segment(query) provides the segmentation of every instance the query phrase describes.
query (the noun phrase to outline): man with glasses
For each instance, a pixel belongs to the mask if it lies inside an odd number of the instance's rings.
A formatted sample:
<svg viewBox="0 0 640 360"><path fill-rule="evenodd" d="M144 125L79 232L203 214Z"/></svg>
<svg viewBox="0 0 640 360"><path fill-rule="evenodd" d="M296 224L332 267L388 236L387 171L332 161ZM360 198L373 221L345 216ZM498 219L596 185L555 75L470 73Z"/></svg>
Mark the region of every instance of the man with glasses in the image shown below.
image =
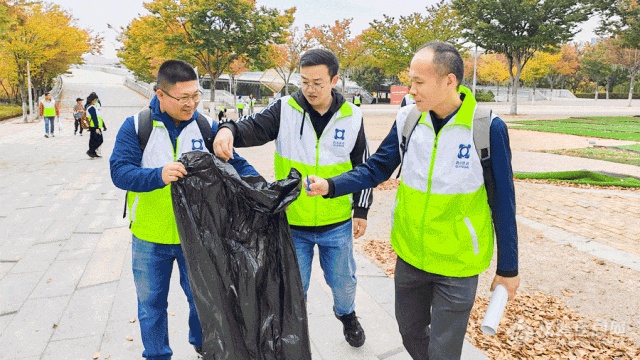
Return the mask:
<svg viewBox="0 0 640 360"><path fill-rule="evenodd" d="M152 129L145 146L141 144L138 132L142 117L138 115L127 118L118 132L110 162L112 180L117 187L127 191L127 206L130 217L130 227L132 234L132 264L138 302L138 314L144 348L142 356L148 359L161 360L171 359L172 353L168 340L167 301L173 262L177 262L180 275L180 283L189 304L189 341L198 353L202 354L202 332L189 283L186 264L181 245L172 205L170 184L188 174L183 164L175 161L181 154L191 151L208 151L203 145L204 136L213 138L218 130L218 123L206 118L211 127L211 134L203 134L197 122L198 114L196 109L201 97L197 76L190 64L180 60L169 60L162 64L158 72L155 95L150 104ZM240 175L259 175L243 158L236 154L230 162Z"/></svg>
<svg viewBox="0 0 640 360"><path fill-rule="evenodd" d="M295 168L305 176L312 174L338 175L365 161L369 157L361 110L333 89L338 81L339 62L334 54L325 49L312 49L302 55L300 62L301 90L290 96L286 96L276 100L260 112L244 118L237 123L227 122L222 125L214 141L214 153L224 160L232 159L233 146L240 147L259 146L275 139L275 171L277 179L285 178L291 168ZM305 296L308 289L315 245L318 246L320 263L327 283L333 291L335 316L343 323L343 332L346 340L352 347L361 347L365 341L365 334L355 314L356 268L353 252L352 236L358 238L364 234L367 226L366 216L372 200L372 189L366 189L353 195L334 199L312 198L303 193L287 210L287 216L296 250Z"/></svg>

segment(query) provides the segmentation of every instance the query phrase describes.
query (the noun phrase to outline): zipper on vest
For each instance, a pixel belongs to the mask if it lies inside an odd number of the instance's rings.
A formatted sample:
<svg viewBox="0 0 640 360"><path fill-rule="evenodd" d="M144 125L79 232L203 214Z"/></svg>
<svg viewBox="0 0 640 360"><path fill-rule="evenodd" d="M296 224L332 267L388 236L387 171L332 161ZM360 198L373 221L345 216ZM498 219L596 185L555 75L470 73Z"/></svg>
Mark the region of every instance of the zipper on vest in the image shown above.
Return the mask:
<svg viewBox="0 0 640 360"><path fill-rule="evenodd" d="M173 160L174 162L177 161L178 152L179 146L179 137L176 137L176 145L173 150Z"/></svg>
<svg viewBox="0 0 640 360"><path fill-rule="evenodd" d="M316 136L315 155L315 173L318 174L319 172L319 158L320 138ZM318 211L319 197L314 197L314 211L315 217L314 222L314 226L318 226Z"/></svg>

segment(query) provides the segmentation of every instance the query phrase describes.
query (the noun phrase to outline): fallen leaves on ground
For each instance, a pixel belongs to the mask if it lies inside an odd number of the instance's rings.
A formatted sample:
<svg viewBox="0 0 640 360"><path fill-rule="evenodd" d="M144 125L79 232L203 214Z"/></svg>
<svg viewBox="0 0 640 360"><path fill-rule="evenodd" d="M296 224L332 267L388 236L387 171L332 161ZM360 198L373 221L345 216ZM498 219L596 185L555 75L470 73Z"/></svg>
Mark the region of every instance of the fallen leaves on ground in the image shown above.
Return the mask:
<svg viewBox="0 0 640 360"><path fill-rule="evenodd" d="M471 314L467 334L472 344L481 350L491 359L608 359L623 360L640 359L640 349L629 337L623 336L627 329L625 324L613 321L606 323L596 323L565 307L560 298L539 293L529 294L519 291L515 299L508 304L496 335L492 336L483 333L480 328L489 300L482 297L477 297ZM393 277L397 256L388 241L378 240L362 240L358 242L365 256L388 276ZM573 292L568 289L563 289L564 296L573 296Z"/></svg>
<svg viewBox="0 0 640 360"><path fill-rule="evenodd" d="M624 336L625 328L624 324L614 322L598 324L565 307L560 298L539 293L534 294L518 293L515 299L509 302L506 309L496 335L492 336L483 333L480 328L489 300L478 296L471 314L467 335L472 344L483 351L489 358L503 359L640 359L640 350L630 338Z"/></svg>

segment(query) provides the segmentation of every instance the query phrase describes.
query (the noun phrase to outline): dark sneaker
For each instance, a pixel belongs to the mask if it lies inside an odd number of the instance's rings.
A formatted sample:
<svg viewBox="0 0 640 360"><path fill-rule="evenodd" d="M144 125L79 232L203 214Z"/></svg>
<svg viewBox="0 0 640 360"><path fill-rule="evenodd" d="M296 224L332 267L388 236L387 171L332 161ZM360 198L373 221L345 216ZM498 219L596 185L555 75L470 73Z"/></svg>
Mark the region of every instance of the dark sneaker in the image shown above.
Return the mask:
<svg viewBox="0 0 640 360"><path fill-rule="evenodd" d="M346 341L353 347L360 347L364 344L365 340L365 335L364 331L359 322L354 311L352 313L341 316L335 315L343 324L343 331Z"/></svg>
<svg viewBox="0 0 640 360"><path fill-rule="evenodd" d="M45 134L44 137L47 138L49 137L48 134Z"/></svg>
<svg viewBox="0 0 640 360"><path fill-rule="evenodd" d="M86 153L89 157L94 158L99 156L94 152L92 152L88 150Z"/></svg>
<svg viewBox="0 0 640 360"><path fill-rule="evenodd" d="M205 353L204 352L203 348L201 347L197 347L194 345L195 352L196 351L199 355L199 356L203 357Z"/></svg>

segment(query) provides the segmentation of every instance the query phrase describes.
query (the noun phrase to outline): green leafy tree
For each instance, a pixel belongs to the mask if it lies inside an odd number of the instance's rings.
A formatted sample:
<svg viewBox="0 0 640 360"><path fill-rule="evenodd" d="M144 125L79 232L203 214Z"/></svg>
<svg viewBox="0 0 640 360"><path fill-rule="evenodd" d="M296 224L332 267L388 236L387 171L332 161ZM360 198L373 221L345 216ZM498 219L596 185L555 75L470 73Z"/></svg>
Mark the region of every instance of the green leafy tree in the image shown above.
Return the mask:
<svg viewBox="0 0 640 360"><path fill-rule="evenodd" d="M256 6L255 0L154 0L144 5L151 15L140 18L141 24L135 24L136 19L124 30L121 37L124 45L118 53L126 66L134 65L132 70L141 78L153 76L154 62L169 58L181 58L195 65L211 76L213 90L218 77L227 71L233 62L242 58L259 61L263 60L270 44L284 42L289 27L293 21L294 7L281 13L276 9ZM215 91L212 91L210 101L215 101ZM138 53L142 48L148 52ZM152 37L144 37L152 33Z"/></svg>
<svg viewBox="0 0 640 360"><path fill-rule="evenodd" d="M577 25L586 20L591 7L578 0L453 0L453 6L463 18L462 23L467 39L490 52L503 54L507 57L512 87L512 93L511 114L517 114L517 91L523 68L532 57L536 51L553 51L561 44L569 41L578 32Z"/></svg>
<svg viewBox="0 0 640 360"><path fill-rule="evenodd" d="M595 45L587 45L583 51L583 55L581 61L581 66L582 70L595 85L595 93L594 98L598 100L599 92L599 85L605 81L612 73L613 69L607 58L607 46L601 42Z"/></svg>
<svg viewBox="0 0 640 360"><path fill-rule="evenodd" d="M359 85L369 92L379 92L383 83L387 80L387 76L384 73L383 69L375 67L367 66L363 66L361 67L355 68L352 75L352 79Z"/></svg>
<svg viewBox="0 0 640 360"><path fill-rule="evenodd" d="M462 28L457 14L447 2L441 1L434 5L427 7L424 14L416 12L406 16L401 16L397 21L394 17L383 15L384 19L371 22L369 28L363 32L362 37L363 47L373 60L369 65L384 69L386 75L396 75L407 70L415 53L421 46L430 41L438 40L450 42L461 49Z"/></svg>
<svg viewBox="0 0 640 360"><path fill-rule="evenodd" d="M299 33L297 28L295 27L289 30L289 33L284 44L271 44L268 50L266 68L274 68L276 72L285 83L285 94L289 95L289 87L288 85L292 75L298 70L300 63L300 59L302 52L309 48L309 41L307 37Z"/></svg>
<svg viewBox="0 0 640 360"><path fill-rule="evenodd" d="M614 39L611 49L615 51L609 55L615 63L623 67L629 72L630 82L628 101L628 106L631 106L632 102L634 83L636 77L640 71L640 3L636 0L602 0L593 2L601 13L601 23L596 32L602 35L611 35Z"/></svg>
<svg viewBox="0 0 640 360"><path fill-rule="evenodd" d="M340 66L340 75L342 86L342 93L345 93L345 83L346 79L355 65L356 61L361 54L361 41L359 36L352 37L350 27L353 19L345 19L341 21L336 20L333 26L324 25L317 27L311 27L305 24L305 35L309 42L308 46L321 46L333 52L339 60Z"/></svg>
<svg viewBox="0 0 640 360"><path fill-rule="evenodd" d="M58 5L35 2L18 1L11 4L7 9L11 17L5 32L0 38L0 59L3 63L3 70L10 83L14 83L19 88L24 110L26 110L27 88L27 65L30 70L33 86L42 93L50 88L55 78L66 71L70 65L82 63L81 55L86 52L96 52L100 50L100 38L92 38L88 32L74 26L72 16L61 9Z"/></svg>

